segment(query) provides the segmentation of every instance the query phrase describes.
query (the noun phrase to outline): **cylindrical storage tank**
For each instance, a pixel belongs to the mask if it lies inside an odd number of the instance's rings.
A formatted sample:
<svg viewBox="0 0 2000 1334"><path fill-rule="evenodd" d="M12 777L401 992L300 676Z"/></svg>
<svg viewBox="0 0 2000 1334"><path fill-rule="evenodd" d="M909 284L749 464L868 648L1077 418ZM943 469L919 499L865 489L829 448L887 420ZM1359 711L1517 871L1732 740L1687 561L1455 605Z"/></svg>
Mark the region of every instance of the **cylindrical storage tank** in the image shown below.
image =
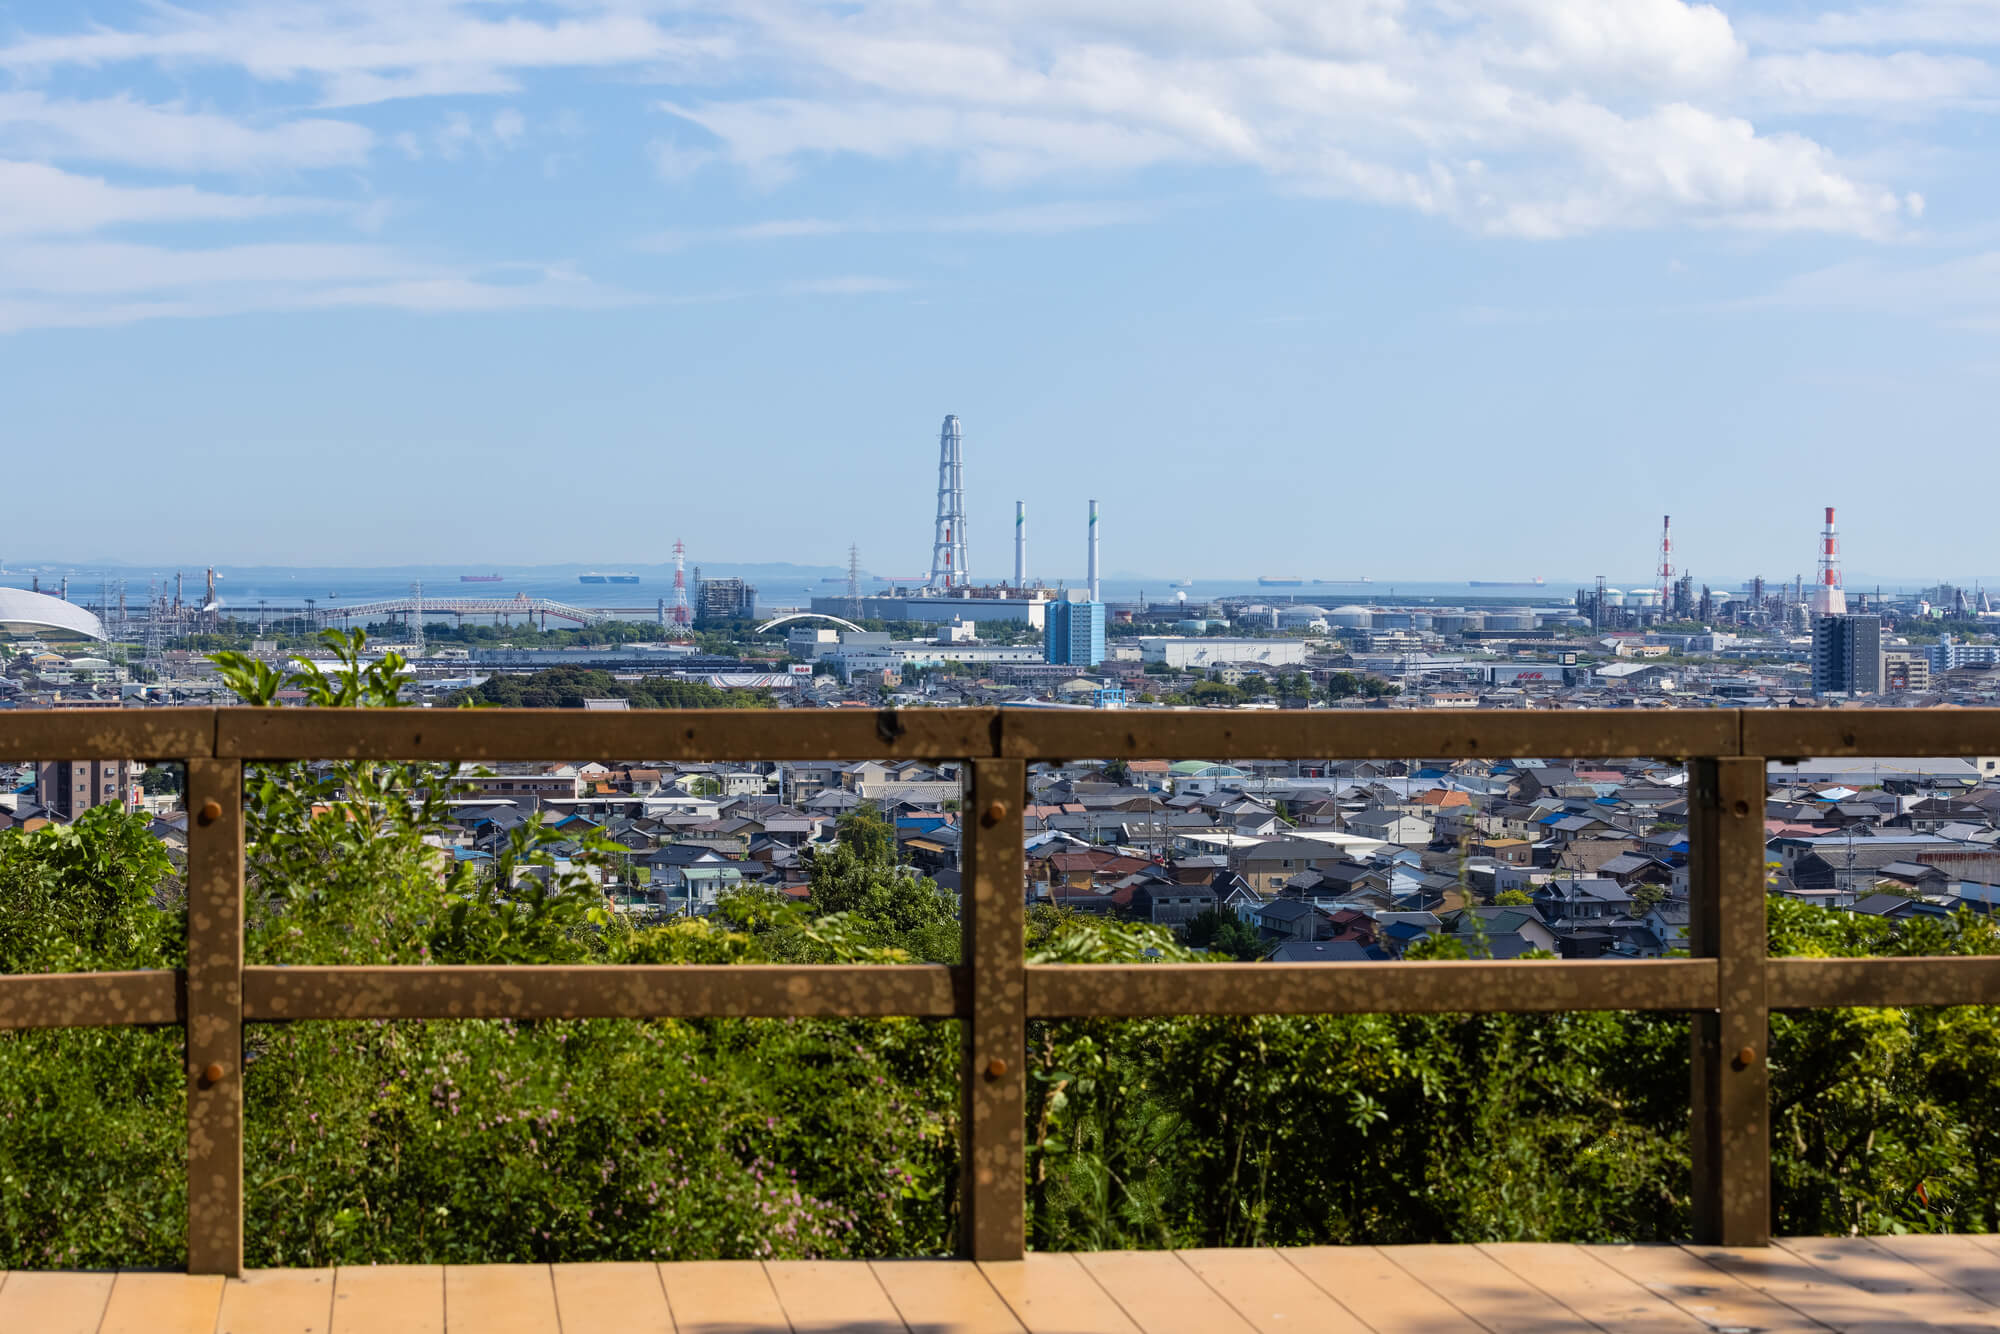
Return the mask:
<svg viewBox="0 0 2000 1334"><path fill-rule="evenodd" d="M1607 606L1616 607L1622 607L1626 605L1626 595L1623 591L1616 588L1605 588L1604 593L1604 601Z"/></svg>
<svg viewBox="0 0 2000 1334"><path fill-rule="evenodd" d="M1432 628L1442 635L1460 635L1471 629L1482 629L1484 624L1483 614L1454 611L1435 613L1431 616Z"/></svg>
<svg viewBox="0 0 2000 1334"><path fill-rule="evenodd" d="M1315 622L1324 622L1326 615L1325 609L1311 604L1298 604L1278 609L1276 620L1277 627L1281 629L1298 629L1307 628Z"/></svg>
<svg viewBox="0 0 2000 1334"><path fill-rule="evenodd" d="M1490 610L1485 615L1485 629L1493 631L1526 631L1535 628L1535 615L1530 607L1509 607Z"/></svg>
<svg viewBox="0 0 2000 1334"><path fill-rule="evenodd" d="M1373 624L1373 614L1367 607L1349 604L1335 609L1328 613L1326 618L1330 626L1338 628L1371 628Z"/></svg>
<svg viewBox="0 0 2000 1334"><path fill-rule="evenodd" d="M1373 614L1373 628L1388 630L1406 630L1412 628L1411 614L1406 611L1378 611Z"/></svg>
<svg viewBox="0 0 2000 1334"><path fill-rule="evenodd" d="M1662 603L1658 589L1644 589L1634 590L1626 595L1626 605L1642 609L1658 609Z"/></svg>

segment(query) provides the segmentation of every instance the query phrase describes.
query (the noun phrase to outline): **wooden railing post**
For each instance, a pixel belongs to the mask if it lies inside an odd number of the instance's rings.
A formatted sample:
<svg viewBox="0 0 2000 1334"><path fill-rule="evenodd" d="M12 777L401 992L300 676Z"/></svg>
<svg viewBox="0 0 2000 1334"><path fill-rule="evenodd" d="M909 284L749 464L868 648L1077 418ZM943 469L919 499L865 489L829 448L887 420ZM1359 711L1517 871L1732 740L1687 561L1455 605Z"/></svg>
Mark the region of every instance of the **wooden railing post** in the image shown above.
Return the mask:
<svg viewBox="0 0 2000 1334"><path fill-rule="evenodd" d="M1717 960L1717 1008L1696 1013L1691 1028L1693 1226L1697 1241L1728 1246L1768 1246L1771 1232L1768 1055L1767 941L1764 825L1767 764L1761 756L1692 760L1690 790L1691 954Z"/></svg>
<svg viewBox="0 0 2000 1334"><path fill-rule="evenodd" d="M190 1273L238 1275L243 1264L242 986L243 970L244 862L241 761L197 758L188 761L188 825L186 1010L188 1267Z"/></svg>
<svg viewBox="0 0 2000 1334"><path fill-rule="evenodd" d="M1024 1145L1026 1037L1024 825L1025 762L1007 759L972 760L972 787L962 822L961 891L962 957L971 978L971 1016L962 1024L960 1252L975 1260L1020 1259L1025 1250Z"/></svg>

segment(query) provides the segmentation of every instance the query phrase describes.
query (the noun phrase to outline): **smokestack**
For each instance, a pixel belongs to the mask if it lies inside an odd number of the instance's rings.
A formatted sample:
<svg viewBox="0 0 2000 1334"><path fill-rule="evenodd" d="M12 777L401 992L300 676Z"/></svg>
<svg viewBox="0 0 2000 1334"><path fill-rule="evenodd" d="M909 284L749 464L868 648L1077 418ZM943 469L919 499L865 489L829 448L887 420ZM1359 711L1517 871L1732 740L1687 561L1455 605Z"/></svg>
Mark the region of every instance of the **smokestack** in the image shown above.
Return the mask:
<svg viewBox="0 0 2000 1334"><path fill-rule="evenodd" d="M1025 502L1017 500L1015 532L1015 565L1014 582L1017 590L1025 588L1027 575L1025 523Z"/></svg>
<svg viewBox="0 0 2000 1334"><path fill-rule="evenodd" d="M1090 601L1095 602L1101 601L1099 577L1099 552L1098 501L1092 498L1089 502L1089 545L1087 577Z"/></svg>
<svg viewBox="0 0 2000 1334"><path fill-rule="evenodd" d="M1827 506L1824 511L1824 527L1822 535L1815 594L1812 600L1812 612L1816 615L1843 615L1847 610L1842 587L1834 506Z"/></svg>

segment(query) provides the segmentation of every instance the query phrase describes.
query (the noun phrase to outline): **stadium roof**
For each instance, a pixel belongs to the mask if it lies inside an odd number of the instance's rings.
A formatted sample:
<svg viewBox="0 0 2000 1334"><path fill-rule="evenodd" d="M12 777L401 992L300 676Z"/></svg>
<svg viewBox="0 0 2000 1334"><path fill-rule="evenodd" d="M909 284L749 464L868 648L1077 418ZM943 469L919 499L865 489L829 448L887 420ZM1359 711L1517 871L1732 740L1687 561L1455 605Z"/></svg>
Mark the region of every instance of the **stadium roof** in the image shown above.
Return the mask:
<svg viewBox="0 0 2000 1334"><path fill-rule="evenodd" d="M99 617L77 605L56 597L15 588L0 587L0 629L28 629L61 631L102 641L108 638Z"/></svg>

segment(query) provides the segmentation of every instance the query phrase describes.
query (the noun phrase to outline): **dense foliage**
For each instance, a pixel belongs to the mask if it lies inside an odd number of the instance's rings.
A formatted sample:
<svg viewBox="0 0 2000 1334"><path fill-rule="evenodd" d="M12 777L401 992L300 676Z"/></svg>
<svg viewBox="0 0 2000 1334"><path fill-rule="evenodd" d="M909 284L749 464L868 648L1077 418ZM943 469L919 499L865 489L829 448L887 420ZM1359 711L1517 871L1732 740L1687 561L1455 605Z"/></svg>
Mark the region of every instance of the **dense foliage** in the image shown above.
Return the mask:
<svg viewBox="0 0 2000 1334"><path fill-rule="evenodd" d="M949 1250L955 1217L956 1028L950 1023L774 1021L336 1023L254 1026L247 1037L247 1240L251 1264L912 1254ZM1687 1232L1687 1024L1674 1016L1586 1013L1042 1022L1030 1025L1027 1142L1031 1239L1038 1248L1528 1238L1615 1240L1681 1236ZM432 765L262 765L249 776L250 959L261 962L587 961L700 962L955 959L956 919L934 885L895 866L892 831L867 813L848 818L839 849L813 855L808 905L755 889L728 901L716 919L634 929L605 908L586 874L595 853L529 822L490 871L471 871L434 845L453 775ZM2000 1012L1970 1009L1838 1011L1774 1017L1772 1050L1778 1230L2000 1230ZM184 1241L183 1096L178 1032L118 1030L0 1033L0 1266L178 1265ZM0 833L0 971L168 966L180 961L183 921L175 875L140 818L103 809L67 827ZM1772 900L1773 951L1797 954L2000 952L1991 921L1884 923ZM1035 912L1026 948L1048 963L1197 958L1164 930ZM399 662L362 665L359 641L340 640L341 671L285 679L239 659L224 665L246 699L295 683L327 706L392 703ZM1220 921L1205 924L1212 944L1240 943Z"/></svg>
<svg viewBox="0 0 2000 1334"><path fill-rule="evenodd" d="M526 675L497 675L454 696L454 702L497 706L581 708L586 698L627 699L634 708L694 708L761 707L769 705L769 692L718 688L703 682L656 678L625 682L602 670L566 666L551 668Z"/></svg>

